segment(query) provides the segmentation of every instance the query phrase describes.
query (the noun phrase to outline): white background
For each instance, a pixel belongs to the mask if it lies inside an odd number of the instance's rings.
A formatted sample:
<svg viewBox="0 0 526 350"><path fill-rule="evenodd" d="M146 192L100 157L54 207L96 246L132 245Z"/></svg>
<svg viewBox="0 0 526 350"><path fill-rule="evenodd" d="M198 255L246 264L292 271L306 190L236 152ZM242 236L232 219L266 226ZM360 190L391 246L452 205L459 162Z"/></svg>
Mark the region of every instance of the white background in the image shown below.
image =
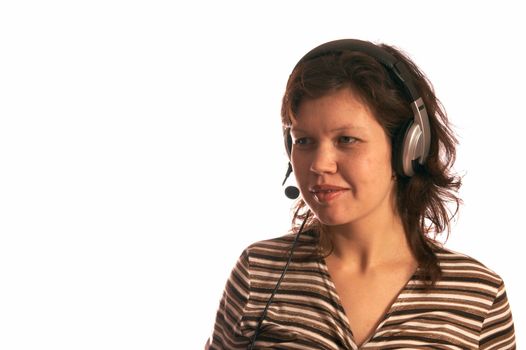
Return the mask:
<svg viewBox="0 0 526 350"><path fill-rule="evenodd" d="M302 1L255 2L251 1L114 1L2 1L0 11L0 349L200 349L209 335L226 277L243 248L254 241L284 234L289 227L291 202L283 196L281 185L287 162L282 145L279 113L281 98L290 69L305 52L324 41L351 37L393 44L406 51L429 76L459 135L457 171L464 175L463 206L447 246L475 257L504 277L515 318L518 342L526 341L524 262L524 187L525 67L523 11L512 2L442 2L435 6L419 1Z"/></svg>

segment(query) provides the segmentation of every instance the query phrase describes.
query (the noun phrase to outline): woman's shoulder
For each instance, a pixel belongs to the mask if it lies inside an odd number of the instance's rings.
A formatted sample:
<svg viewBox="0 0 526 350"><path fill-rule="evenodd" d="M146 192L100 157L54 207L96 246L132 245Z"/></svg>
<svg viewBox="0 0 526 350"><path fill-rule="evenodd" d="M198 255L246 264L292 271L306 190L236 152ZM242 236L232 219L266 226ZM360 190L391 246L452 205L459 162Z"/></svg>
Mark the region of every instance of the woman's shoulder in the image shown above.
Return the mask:
<svg viewBox="0 0 526 350"><path fill-rule="evenodd" d="M461 253L445 247L438 247L435 251L442 273L442 280L461 283L480 284L486 285L488 287L498 289L503 283L502 278L494 271L478 260L466 254Z"/></svg>
<svg viewBox="0 0 526 350"><path fill-rule="evenodd" d="M312 254L316 250L317 244L317 235L310 231L302 232L299 237L294 233L288 233L268 239L258 241L251 244L244 250L244 254L248 257L274 257L281 260L285 255L287 257L296 239L297 241L294 250L294 255Z"/></svg>

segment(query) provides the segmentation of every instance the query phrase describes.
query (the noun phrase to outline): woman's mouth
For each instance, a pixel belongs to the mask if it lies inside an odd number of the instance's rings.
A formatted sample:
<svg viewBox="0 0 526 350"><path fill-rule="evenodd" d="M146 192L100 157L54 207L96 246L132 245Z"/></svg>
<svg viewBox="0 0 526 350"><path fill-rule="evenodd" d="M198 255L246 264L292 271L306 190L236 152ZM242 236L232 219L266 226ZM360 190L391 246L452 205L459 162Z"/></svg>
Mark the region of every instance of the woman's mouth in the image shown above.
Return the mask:
<svg viewBox="0 0 526 350"><path fill-rule="evenodd" d="M309 190L313 195L318 202L323 203L327 203L335 199L349 189L347 188L330 185L316 185Z"/></svg>

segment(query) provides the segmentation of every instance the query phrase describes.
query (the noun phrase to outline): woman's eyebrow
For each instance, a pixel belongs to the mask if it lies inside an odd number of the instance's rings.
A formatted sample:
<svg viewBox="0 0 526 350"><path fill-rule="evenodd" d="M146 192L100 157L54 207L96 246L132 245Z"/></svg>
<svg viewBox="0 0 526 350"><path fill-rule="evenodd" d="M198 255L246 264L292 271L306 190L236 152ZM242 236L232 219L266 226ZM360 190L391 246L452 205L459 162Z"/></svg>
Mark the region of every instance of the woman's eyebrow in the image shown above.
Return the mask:
<svg viewBox="0 0 526 350"><path fill-rule="evenodd" d="M347 124L330 130L328 131L333 132L337 132L351 129L356 130L364 130L366 129L362 126L355 125L351 124ZM293 126L290 127L291 132L301 132L306 133L308 132L303 129L299 128Z"/></svg>
<svg viewBox="0 0 526 350"><path fill-rule="evenodd" d="M364 127L356 125L349 124L329 130L332 132L342 131L350 129L361 130L365 129Z"/></svg>

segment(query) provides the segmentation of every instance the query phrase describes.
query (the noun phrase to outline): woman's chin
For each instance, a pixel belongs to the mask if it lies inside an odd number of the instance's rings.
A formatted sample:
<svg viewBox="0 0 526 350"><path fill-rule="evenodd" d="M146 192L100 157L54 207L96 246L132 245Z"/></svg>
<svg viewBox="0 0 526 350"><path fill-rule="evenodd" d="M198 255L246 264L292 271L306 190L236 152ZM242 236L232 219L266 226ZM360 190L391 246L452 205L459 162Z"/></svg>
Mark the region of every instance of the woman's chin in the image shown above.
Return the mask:
<svg viewBox="0 0 526 350"><path fill-rule="evenodd" d="M338 226L346 224L350 221L348 217L344 217L343 215L339 215L336 213L327 213L319 212L317 213L315 212L317 218L323 225L330 226Z"/></svg>

